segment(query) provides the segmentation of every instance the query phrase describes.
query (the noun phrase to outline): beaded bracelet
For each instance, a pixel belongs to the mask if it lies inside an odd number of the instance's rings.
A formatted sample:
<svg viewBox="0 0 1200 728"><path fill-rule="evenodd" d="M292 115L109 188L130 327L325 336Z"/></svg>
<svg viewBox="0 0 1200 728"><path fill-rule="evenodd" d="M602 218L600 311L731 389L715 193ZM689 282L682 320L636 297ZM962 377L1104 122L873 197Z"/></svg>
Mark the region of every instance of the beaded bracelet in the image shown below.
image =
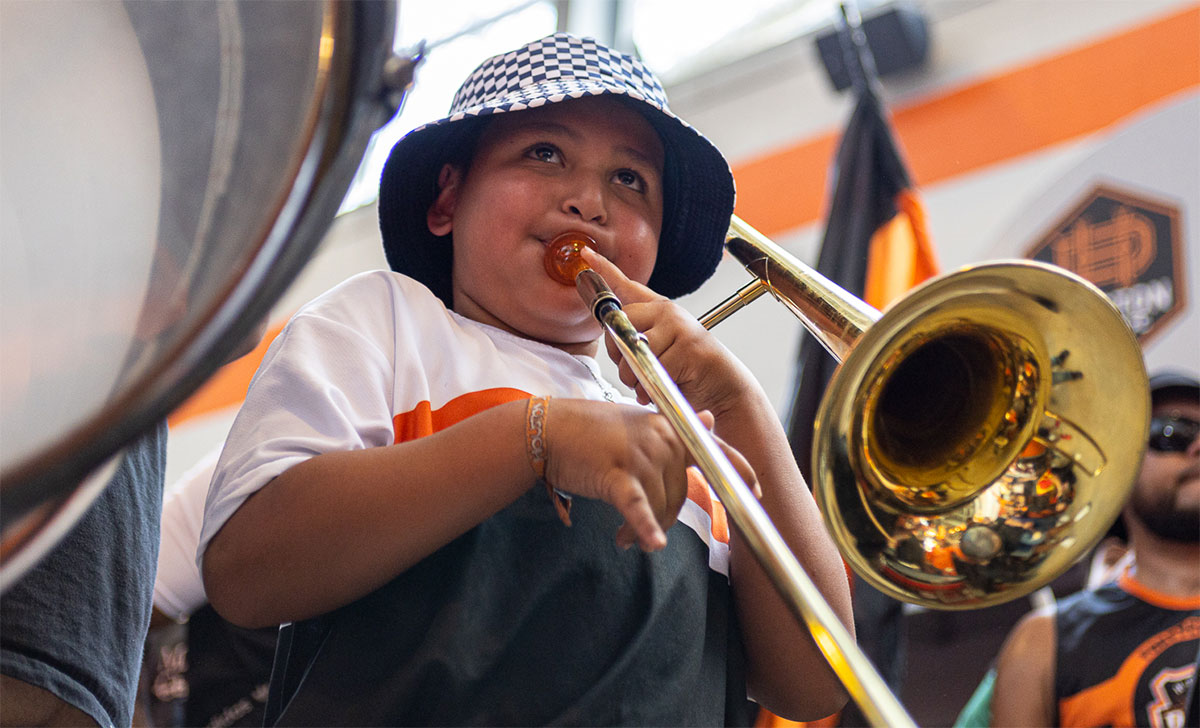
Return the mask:
<svg viewBox="0 0 1200 728"><path fill-rule="evenodd" d="M561 521L568 526L572 525L569 515L571 503L570 497L554 488L545 478L546 450L546 434L549 397L535 397L528 399L527 414L526 441L529 460L538 481L543 483Z"/></svg>

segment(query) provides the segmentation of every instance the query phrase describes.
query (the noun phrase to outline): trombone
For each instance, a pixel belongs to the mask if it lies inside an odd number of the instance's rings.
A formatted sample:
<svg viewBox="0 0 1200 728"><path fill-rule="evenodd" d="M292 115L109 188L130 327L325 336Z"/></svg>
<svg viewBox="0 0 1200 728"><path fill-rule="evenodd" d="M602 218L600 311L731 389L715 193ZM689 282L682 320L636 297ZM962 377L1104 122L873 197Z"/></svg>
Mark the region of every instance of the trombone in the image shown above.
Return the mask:
<svg viewBox="0 0 1200 728"><path fill-rule="evenodd" d="M927 281L881 312L855 298L734 216L725 241L726 250L752 274L752 281L699 319L709 329L766 292L787 306L840 364L827 388L814 425L812 488L827 528L847 564L872 586L899 600L935 609L968 609L997 604L1028 594L1062 573L1100 540L1120 512L1140 468L1149 416L1148 384L1139 344L1119 312L1098 288L1061 268L1031 261L1004 261L981 264ZM553 277L574 284L658 408L676 430L761 566L873 726L913 726L913 721L833 613L752 494L623 312L612 290L577 256L582 236L550 245L546 267Z"/></svg>

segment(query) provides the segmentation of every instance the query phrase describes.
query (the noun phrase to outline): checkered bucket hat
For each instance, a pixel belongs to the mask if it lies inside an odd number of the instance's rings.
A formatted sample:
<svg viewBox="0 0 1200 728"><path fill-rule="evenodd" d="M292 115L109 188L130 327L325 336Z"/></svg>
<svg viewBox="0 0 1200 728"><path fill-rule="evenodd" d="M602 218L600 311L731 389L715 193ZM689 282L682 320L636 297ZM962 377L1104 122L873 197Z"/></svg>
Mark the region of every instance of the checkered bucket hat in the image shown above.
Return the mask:
<svg viewBox="0 0 1200 728"><path fill-rule="evenodd" d="M450 306L452 245L447 237L438 238L427 229L426 213L436 196L436 179L442 165L449 161L466 162L453 156L471 148L486 116L519 111L589 96L613 95L623 97L650 122L663 141L666 157L664 176L664 219L656 266L649 281L650 288L671 299L694 291L716 270L734 203L734 183L727 161L713 144L669 110L662 85L641 62L590 39L559 33L534 41L514 51L485 60L466 80L455 95L449 116L414 129L393 147L382 174L379 205L380 223L386 256L392 269L421 281Z"/></svg>

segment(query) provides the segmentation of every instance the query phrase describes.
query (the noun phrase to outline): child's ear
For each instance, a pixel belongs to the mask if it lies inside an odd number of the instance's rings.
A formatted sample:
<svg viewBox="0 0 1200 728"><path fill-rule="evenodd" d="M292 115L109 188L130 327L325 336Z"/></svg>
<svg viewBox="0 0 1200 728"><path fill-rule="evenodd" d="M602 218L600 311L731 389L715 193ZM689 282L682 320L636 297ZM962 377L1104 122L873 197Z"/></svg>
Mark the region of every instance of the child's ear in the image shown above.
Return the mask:
<svg viewBox="0 0 1200 728"><path fill-rule="evenodd" d="M439 192L427 212L427 225L430 231L436 236L443 236L451 232L452 228L453 215L457 202L458 191L462 178L462 173L459 167L446 163L440 170L437 183Z"/></svg>

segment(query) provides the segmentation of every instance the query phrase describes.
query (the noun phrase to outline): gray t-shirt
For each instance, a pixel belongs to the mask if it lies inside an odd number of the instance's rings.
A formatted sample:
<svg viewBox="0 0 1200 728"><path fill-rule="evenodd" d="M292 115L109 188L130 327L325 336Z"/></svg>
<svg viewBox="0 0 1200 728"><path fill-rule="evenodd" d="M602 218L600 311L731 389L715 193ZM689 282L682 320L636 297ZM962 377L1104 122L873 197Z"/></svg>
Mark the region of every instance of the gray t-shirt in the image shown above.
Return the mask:
<svg viewBox="0 0 1200 728"><path fill-rule="evenodd" d="M164 422L129 447L113 478L97 500L58 545L0 597L0 672L40 687L92 716L100 726L130 726L151 608L159 539L167 428Z"/></svg>

